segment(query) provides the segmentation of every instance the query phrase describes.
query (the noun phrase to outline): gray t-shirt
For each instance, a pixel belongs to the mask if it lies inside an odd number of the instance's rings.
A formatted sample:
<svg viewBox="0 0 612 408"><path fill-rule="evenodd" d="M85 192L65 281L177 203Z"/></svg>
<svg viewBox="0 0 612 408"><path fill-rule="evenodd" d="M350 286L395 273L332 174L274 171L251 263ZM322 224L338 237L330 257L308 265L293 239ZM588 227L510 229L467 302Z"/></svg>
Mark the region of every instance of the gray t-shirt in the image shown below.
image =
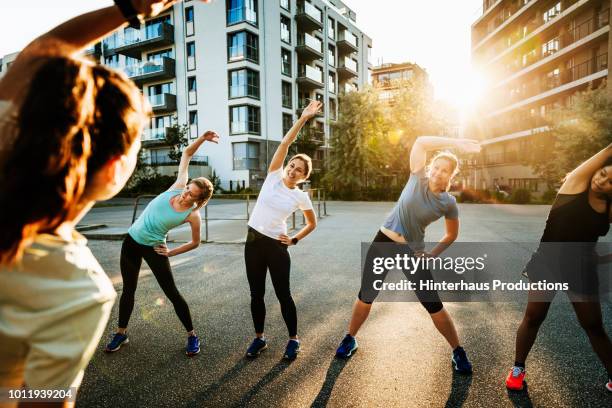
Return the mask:
<svg viewBox="0 0 612 408"><path fill-rule="evenodd" d="M458 219L458 210L455 197L446 192L442 192L437 195L430 191L428 184L428 180L424 168L411 174L407 183L402 192L398 201L383 225L386 228L402 235L407 242L417 244L414 249L422 249L424 240L425 228L430 224L444 215L446 219Z"/></svg>

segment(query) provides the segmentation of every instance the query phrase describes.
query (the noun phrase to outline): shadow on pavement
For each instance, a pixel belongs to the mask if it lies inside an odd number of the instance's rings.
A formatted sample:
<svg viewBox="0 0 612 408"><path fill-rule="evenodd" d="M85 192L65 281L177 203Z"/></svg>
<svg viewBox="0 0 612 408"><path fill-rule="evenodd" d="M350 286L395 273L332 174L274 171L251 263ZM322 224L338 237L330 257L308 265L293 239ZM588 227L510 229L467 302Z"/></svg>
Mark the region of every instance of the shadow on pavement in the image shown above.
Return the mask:
<svg viewBox="0 0 612 408"><path fill-rule="evenodd" d="M470 387L472 382L472 375L460 374L453 370L453 375L451 389L449 396L445 405L445 408L455 408L462 407L466 400L468 396Z"/></svg>
<svg viewBox="0 0 612 408"><path fill-rule="evenodd" d="M250 388L234 406L237 407L242 407L247 406L250 402L261 390L263 388L270 383L277 377L286 369L288 368L291 362L284 360L280 360L275 366L271 368L269 372L258 381L255 385Z"/></svg>
<svg viewBox="0 0 612 408"><path fill-rule="evenodd" d="M203 403L211 398L211 396L219 390L219 388L238 377L240 373L250 362L244 358L241 358L237 363L215 382L211 384L205 389L197 394L194 398L190 403L186 404L187 407L199 407Z"/></svg>
<svg viewBox="0 0 612 408"><path fill-rule="evenodd" d="M340 374L346 365L349 359L341 359L334 357L331 362L327 371L325 380L318 394L312 404L310 408L326 407L332 392L335 384Z"/></svg>
<svg viewBox="0 0 612 408"><path fill-rule="evenodd" d="M510 400L515 408L533 408L532 402L529 395L527 385L525 385L524 391L507 391L509 400Z"/></svg>

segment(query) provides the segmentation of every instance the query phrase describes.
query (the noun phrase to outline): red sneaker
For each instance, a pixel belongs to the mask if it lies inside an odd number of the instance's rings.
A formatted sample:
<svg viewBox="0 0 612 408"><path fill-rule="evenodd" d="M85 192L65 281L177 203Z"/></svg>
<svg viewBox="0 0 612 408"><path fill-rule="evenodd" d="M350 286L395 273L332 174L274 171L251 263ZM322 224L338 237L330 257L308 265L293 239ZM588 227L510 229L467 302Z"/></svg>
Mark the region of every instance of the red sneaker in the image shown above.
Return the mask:
<svg viewBox="0 0 612 408"><path fill-rule="evenodd" d="M524 380L526 373L524 368L514 366L507 376L506 381L506 385L507 389L515 391L519 391L523 390L525 382Z"/></svg>

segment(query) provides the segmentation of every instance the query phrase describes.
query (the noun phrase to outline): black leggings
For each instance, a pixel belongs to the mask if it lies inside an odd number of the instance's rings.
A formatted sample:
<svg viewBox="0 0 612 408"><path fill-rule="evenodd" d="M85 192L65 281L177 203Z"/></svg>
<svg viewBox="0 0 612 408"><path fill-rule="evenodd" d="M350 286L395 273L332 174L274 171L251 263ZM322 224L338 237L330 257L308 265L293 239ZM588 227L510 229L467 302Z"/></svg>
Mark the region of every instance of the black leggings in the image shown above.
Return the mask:
<svg viewBox="0 0 612 408"><path fill-rule="evenodd" d="M122 245L120 261L120 265L123 282L123 288L120 300L119 313L119 328L126 328L133 310L134 302L134 297L137 285L140 268L143 257L149 266L164 293L173 304L175 311L184 327L188 332L193 330L193 326L189 308L186 302L179 292L174 281L168 257L159 254L155 252L154 247L139 244L128 234L124 240Z"/></svg>
<svg viewBox="0 0 612 408"><path fill-rule="evenodd" d="M290 336L297 336L297 311L290 290L290 256L286 246L279 241L266 236L249 227L245 247L245 258L247 278L249 283L251 298L251 312L256 333L263 333L266 311L264 299L266 275L268 268L276 296L279 301L282 314Z"/></svg>
<svg viewBox="0 0 612 408"><path fill-rule="evenodd" d="M417 289L415 293L420 302L427 311L431 314L439 312L444 307L436 290L428 291ZM364 272L362 275L361 289L358 295L359 300L370 305L377 296L379 292L372 290L372 284L374 277L371 272ZM372 271L371 266L374 258L380 255L377 250L375 245L371 245L367 252L364 266L366 271ZM395 242L379 230L371 244L382 243L391 243ZM419 280L433 280L430 270L424 269L420 269L413 277ZM377 279L384 280L389 270L385 270Z"/></svg>

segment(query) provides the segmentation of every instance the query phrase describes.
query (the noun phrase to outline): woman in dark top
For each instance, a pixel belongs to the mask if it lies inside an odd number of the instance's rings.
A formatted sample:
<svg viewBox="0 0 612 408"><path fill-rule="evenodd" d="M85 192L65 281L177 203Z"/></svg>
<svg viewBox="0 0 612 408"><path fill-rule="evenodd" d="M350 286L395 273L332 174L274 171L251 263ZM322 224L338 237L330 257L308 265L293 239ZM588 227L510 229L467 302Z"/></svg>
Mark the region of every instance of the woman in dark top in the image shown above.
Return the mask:
<svg viewBox="0 0 612 408"><path fill-rule="evenodd" d="M597 266L599 258L595 252L595 246L599 237L607 235L612 217L610 210L610 205L612 198L612 146L611 144L568 174L551 208L539 248L529 262L524 272L532 281L555 280L569 284L567 292L579 321L589 338L591 345L608 372L608 377L612 378L612 345L602 323L601 307L598 297L598 289ZM522 321L517 331L515 357L515 363L506 380L506 387L511 390L522 390L524 386L525 370L525 361L537 335L539 327L546 317L555 292L529 291L528 304ZM605 385L608 390L612 392L612 379Z"/></svg>

